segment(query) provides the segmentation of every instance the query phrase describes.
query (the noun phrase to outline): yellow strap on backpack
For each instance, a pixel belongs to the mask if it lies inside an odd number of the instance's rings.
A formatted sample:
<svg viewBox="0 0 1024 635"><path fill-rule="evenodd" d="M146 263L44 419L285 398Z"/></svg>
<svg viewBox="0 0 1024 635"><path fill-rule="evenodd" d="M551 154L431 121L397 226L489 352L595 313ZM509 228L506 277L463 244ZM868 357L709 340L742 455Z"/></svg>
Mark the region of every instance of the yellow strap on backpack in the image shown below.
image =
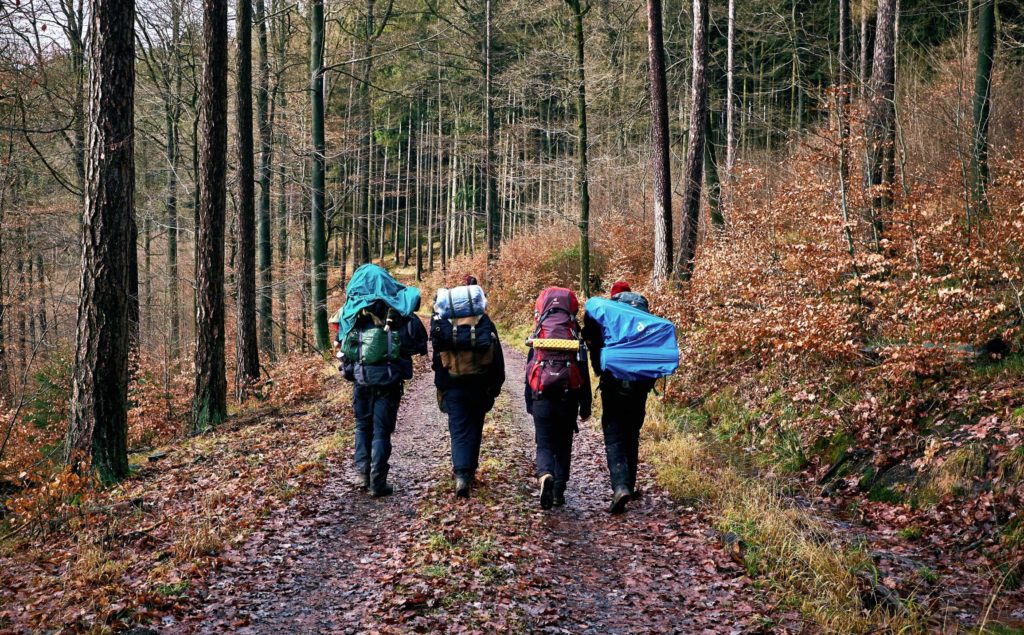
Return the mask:
<svg viewBox="0 0 1024 635"><path fill-rule="evenodd" d="M528 342L533 348L543 350L576 351L580 350L580 341L574 339L534 338Z"/></svg>

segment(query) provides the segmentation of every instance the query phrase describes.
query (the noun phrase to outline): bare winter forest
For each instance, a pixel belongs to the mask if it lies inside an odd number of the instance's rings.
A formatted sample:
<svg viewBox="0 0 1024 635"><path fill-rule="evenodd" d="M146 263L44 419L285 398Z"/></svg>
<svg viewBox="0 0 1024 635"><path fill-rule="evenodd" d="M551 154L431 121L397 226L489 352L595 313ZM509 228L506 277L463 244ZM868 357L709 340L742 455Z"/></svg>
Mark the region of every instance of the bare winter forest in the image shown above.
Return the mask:
<svg viewBox="0 0 1024 635"><path fill-rule="evenodd" d="M1024 73L1024 0L276 0L0 0L0 632L119 632L1024 633ZM429 318L435 290L477 276L504 344L507 381L484 428L479 496L457 501L447 489L447 441L428 365L416 360L395 431L396 497L370 501L348 485L353 432L352 390L332 363L330 317L343 305L354 270L375 262L423 293L422 318ZM533 430L523 406L523 362L538 292L552 284L574 289L581 299L604 295L623 279L677 328L681 366L651 393L640 449L645 495L625 516L606 516L600 423L580 423L567 507L547 515L530 506Z"/></svg>

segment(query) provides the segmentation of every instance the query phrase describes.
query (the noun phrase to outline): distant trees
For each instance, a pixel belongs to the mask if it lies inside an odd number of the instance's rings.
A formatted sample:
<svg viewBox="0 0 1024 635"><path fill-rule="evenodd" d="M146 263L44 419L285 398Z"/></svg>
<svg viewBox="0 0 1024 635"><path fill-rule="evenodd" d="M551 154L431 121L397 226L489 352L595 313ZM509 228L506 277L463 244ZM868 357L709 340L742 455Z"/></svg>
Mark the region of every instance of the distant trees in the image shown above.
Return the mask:
<svg viewBox="0 0 1024 635"><path fill-rule="evenodd" d="M709 19L708 0L693 0L692 72L691 79L691 96L689 118L689 141L684 169L684 181L682 216L682 229L676 267L677 276L687 281L692 274L698 236L701 198L708 113L707 96L708 23Z"/></svg>
<svg viewBox="0 0 1024 635"><path fill-rule="evenodd" d="M76 349L70 411L71 415L65 452L66 461L76 466L86 457L91 457L92 465L103 481L111 482L128 474L127 445L128 375L131 299L131 252L135 251L134 228L134 42L134 2L130 0L94 0L91 5L89 96L89 130L82 263Z"/></svg>
<svg viewBox="0 0 1024 635"><path fill-rule="evenodd" d="M655 234L653 280L656 286L668 279L672 271L672 243L674 238L672 227L670 135L668 117L668 103L666 82L661 0L647 0L647 19L649 82L651 113L651 140L652 148L651 169L652 173Z"/></svg>
<svg viewBox="0 0 1024 635"><path fill-rule="evenodd" d="M199 196L197 232L196 319L197 338L195 360L196 377L193 410L193 429L200 431L221 423L227 415L225 360L224 251L227 156L227 73L228 61L227 0L203 0L203 42L204 64L201 77L199 124L198 188Z"/></svg>

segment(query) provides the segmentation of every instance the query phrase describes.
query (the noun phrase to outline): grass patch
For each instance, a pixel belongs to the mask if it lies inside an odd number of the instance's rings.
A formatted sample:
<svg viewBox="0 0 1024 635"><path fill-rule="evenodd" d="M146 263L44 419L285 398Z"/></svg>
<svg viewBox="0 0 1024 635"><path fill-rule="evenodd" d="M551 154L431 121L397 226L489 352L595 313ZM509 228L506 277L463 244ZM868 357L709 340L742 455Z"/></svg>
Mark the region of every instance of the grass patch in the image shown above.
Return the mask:
<svg viewBox="0 0 1024 635"><path fill-rule="evenodd" d="M748 432L758 416L729 393L708 401L712 410L706 413L707 419L727 432L701 433L693 428L703 417L691 411L669 409L652 400L649 425L645 427L645 450L655 468L659 483L676 499L703 506L721 533L732 532L747 546L743 561L750 574L767 580L785 604L793 606L825 632L858 633L924 631L924 618L912 609L895 616L880 609L867 610L862 599L865 578L872 578L871 558L855 545L849 545L791 501L786 492L788 484L761 473L756 477L748 476L749 460L737 455L735 442L723 442L723 437ZM791 459L803 455L790 448Z"/></svg>

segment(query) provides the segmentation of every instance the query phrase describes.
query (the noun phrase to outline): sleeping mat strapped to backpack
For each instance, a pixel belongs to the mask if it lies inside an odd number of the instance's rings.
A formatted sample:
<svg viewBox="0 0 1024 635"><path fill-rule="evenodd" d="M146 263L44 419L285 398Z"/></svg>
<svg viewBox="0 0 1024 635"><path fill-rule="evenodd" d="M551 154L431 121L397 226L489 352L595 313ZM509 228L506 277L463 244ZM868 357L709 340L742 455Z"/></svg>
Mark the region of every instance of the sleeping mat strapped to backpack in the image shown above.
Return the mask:
<svg viewBox="0 0 1024 635"><path fill-rule="evenodd" d="M655 379L672 374L679 365L679 354L674 325L669 321L646 312L627 303L595 297L588 300L585 305L586 315L601 327L604 343L601 353L600 360L602 370L610 372L614 378L624 381L635 381L645 379Z"/></svg>

